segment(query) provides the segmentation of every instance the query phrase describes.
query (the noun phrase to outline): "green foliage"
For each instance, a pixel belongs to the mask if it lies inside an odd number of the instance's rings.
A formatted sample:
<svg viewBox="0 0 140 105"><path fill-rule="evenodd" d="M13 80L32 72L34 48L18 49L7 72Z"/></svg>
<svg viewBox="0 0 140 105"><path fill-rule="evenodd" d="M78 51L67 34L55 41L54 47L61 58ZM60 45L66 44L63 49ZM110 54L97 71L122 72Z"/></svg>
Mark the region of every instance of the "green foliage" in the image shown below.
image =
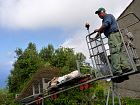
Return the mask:
<svg viewBox="0 0 140 105"><path fill-rule="evenodd" d="M14 101L15 95L16 94L10 93L9 93L7 89L0 89L0 105L18 105L20 104L16 103L15 99Z"/></svg>
<svg viewBox="0 0 140 105"><path fill-rule="evenodd" d="M81 62L85 61L86 57L81 53L77 53L76 56L77 60L80 62Z"/></svg>
<svg viewBox="0 0 140 105"><path fill-rule="evenodd" d="M140 105L140 99L133 99L129 98L125 98L122 100L123 104L124 105Z"/></svg>
<svg viewBox="0 0 140 105"><path fill-rule="evenodd" d="M46 62L48 62L44 64L49 65L50 65L61 68L62 69L61 74L62 75L70 72L76 69L77 69L76 60L79 60L81 62L85 60L85 56L81 53L79 53L75 54L72 48L66 48L62 47L55 50L54 51L54 47L50 44L46 47L42 48L39 54L40 57Z"/></svg>
<svg viewBox="0 0 140 105"><path fill-rule="evenodd" d="M85 65L81 64L83 65L80 65L80 72L83 74L90 74L90 73L92 69L90 66Z"/></svg>
<svg viewBox="0 0 140 105"><path fill-rule="evenodd" d="M48 46L41 49L40 53L39 54L40 57L46 62L47 62L51 63L54 55L54 50L55 52L53 45L49 44L48 45Z"/></svg>
<svg viewBox="0 0 140 105"><path fill-rule="evenodd" d="M72 48L65 48L61 47L63 48L59 48L55 50L54 54L51 55L53 55L51 60L50 63L52 66L58 67L62 69L61 71L61 75L63 75L69 73L74 70L77 69L76 60L83 61L85 60L85 56L81 53L79 53L75 54ZM79 57L76 55L82 56L78 58Z"/></svg>
<svg viewBox="0 0 140 105"><path fill-rule="evenodd" d="M16 59L17 58L13 65L14 68L12 69L10 74L8 78L8 82L7 86L9 90L10 93L15 95L16 93L20 93L20 92L24 87L28 81L29 81L31 77L39 68L43 66L43 67L52 66L61 68L61 72L60 70L61 75L63 75L69 73L77 68L76 64L76 60L83 61L85 60L85 56L81 53L79 53L75 54L73 50L74 49L68 48L59 48L55 50L53 46L50 44L46 47L42 48L39 53L37 52L36 45L33 43L29 43L26 49L24 50L20 49L22 48L17 48L15 51L16 55Z"/></svg>
<svg viewBox="0 0 140 105"><path fill-rule="evenodd" d="M95 89L96 88L92 87L89 89L82 91L80 91L79 86L78 88L72 89L68 91L64 92L60 94L59 93L59 98L58 98L54 100L49 98L45 99L45 104L50 105L89 105L87 104L91 105L92 105L92 104L94 100L92 98L93 92Z"/></svg>
<svg viewBox="0 0 140 105"><path fill-rule="evenodd" d="M26 48L23 52L20 48L15 51L17 56L16 55L17 59L14 64L13 66L14 66L13 70L11 70L11 73L8 78L8 87L10 92L14 92L15 93L21 91L22 87L22 83L23 85L29 78L29 76L30 78L32 74L35 73L38 68L42 65L43 65L42 59L39 56L38 52L37 52L35 44L31 43L29 43L27 48Z"/></svg>

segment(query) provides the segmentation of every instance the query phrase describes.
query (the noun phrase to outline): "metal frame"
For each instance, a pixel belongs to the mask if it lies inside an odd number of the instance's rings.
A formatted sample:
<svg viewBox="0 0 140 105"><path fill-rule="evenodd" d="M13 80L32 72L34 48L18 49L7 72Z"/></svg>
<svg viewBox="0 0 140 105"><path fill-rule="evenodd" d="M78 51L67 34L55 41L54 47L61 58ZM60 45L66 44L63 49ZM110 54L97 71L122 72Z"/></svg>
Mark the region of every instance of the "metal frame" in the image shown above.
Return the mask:
<svg viewBox="0 0 140 105"><path fill-rule="evenodd" d="M112 98L112 105L115 105L115 95L116 95L118 99L119 105L123 105L121 103L121 98L119 94L119 92L118 94L115 90L115 85L112 81L112 83L109 89L108 90L107 98L106 101L106 105L109 105L109 101L110 95L112 96L111 100Z"/></svg>
<svg viewBox="0 0 140 105"><path fill-rule="evenodd" d="M87 34L86 39L90 55L90 59L92 60L93 63L94 61L93 65L94 63L93 67L97 69L97 71L95 71L95 75L97 79L99 76L97 73L99 73L100 69L101 66L105 65L105 62L102 62L100 58L100 57L101 54L106 55L104 56L106 60L108 65L107 65L109 68L110 75L113 76L112 73L111 68L108 57L107 56L107 51L110 49L106 49L105 46L106 45L108 44L106 43L105 42L104 44L103 39L107 39L106 38L101 36L101 33L98 38L92 38L95 33L92 33L88 35Z"/></svg>
<svg viewBox="0 0 140 105"><path fill-rule="evenodd" d="M102 51L105 55L106 60L109 68L110 74L110 76L113 76L112 69L111 71L111 66L109 62L109 60L107 56L107 50L109 49L105 49L105 44L107 44L103 42L104 36L103 38L100 34L98 38L94 37L97 36L93 34L95 34L94 32L86 36L87 45L89 50L91 61L95 63L92 63L94 68L98 69L96 70L98 71L95 71L96 78L100 78L99 77L97 74L97 72L99 72L101 68L100 67L99 65L102 65L98 63L100 62L100 57L99 59L100 53L97 52L101 52L98 50L101 50L101 49L99 49L100 46L101 48L102 46ZM130 48L127 48L130 46L126 46L125 43L123 36L121 32L122 30L126 30L125 29L134 25L138 23L139 21L140 23L140 20L135 14L131 12L131 13L126 14L126 15L119 19L117 20L120 20L130 15L133 15L138 21L135 22L127 26L126 27L126 28L121 29L119 28L119 24L118 26L121 37L123 44L123 45L125 49L125 51L129 59L131 66L133 70L130 72L126 73L123 73L127 75L130 73L130 74L137 71L137 68L135 63L132 57L132 53L134 52L130 51ZM99 41L101 42L100 45L96 43L100 42ZM94 53L95 49L97 53L97 54ZM94 46L93 44L94 42Z"/></svg>

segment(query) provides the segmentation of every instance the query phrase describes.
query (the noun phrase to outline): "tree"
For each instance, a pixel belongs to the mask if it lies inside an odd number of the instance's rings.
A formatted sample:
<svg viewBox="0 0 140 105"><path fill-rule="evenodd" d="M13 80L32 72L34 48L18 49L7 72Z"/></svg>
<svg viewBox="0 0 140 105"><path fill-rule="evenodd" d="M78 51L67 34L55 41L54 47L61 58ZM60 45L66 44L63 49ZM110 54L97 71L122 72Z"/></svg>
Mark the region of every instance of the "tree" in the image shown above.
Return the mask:
<svg viewBox="0 0 140 105"><path fill-rule="evenodd" d="M81 53L77 53L76 56L77 60L79 60L79 62L82 62L86 60L86 59L85 55Z"/></svg>
<svg viewBox="0 0 140 105"><path fill-rule="evenodd" d="M64 47L56 49L53 57L52 60L51 64L56 67L60 67L62 70L61 71L61 75L68 73L76 69L76 57L74 53L73 49L69 48L62 48Z"/></svg>
<svg viewBox="0 0 140 105"><path fill-rule="evenodd" d="M11 93L9 93L7 89L0 89L0 105L18 105L20 104L16 103L15 99L15 95Z"/></svg>
<svg viewBox="0 0 140 105"><path fill-rule="evenodd" d="M77 69L76 62L76 60L82 61L81 62L85 60L85 56L81 53L79 53L75 54L73 50L74 49L68 48L62 48L54 49L54 47L50 44L46 47L42 48L40 52L38 54L36 47L36 45L30 42L25 50L23 50L20 48L16 49L16 52L15 50L17 60L15 62L13 66L15 67L12 69L10 74L8 78L8 87L9 91L12 95L13 92L14 94L20 92L23 87L30 78L40 67L45 65L48 64L52 66L60 68L60 75L64 75L71 72L72 71L76 69Z"/></svg>
<svg viewBox="0 0 140 105"><path fill-rule="evenodd" d="M54 54L54 49L53 45L49 44L48 45L48 46L41 49L40 53L39 54L39 55L43 60L47 62L51 62L51 60Z"/></svg>
<svg viewBox="0 0 140 105"><path fill-rule="evenodd" d="M29 43L27 48L23 51L19 48L15 51L17 56L16 55L17 59L14 64L13 66L14 66L13 70L11 70L11 73L8 78L8 84L9 90L10 92L14 92L15 93L20 91L24 83L28 81L27 80L31 77L32 74L36 72L36 70L43 65L43 62L38 53L36 49L36 45L32 43Z"/></svg>

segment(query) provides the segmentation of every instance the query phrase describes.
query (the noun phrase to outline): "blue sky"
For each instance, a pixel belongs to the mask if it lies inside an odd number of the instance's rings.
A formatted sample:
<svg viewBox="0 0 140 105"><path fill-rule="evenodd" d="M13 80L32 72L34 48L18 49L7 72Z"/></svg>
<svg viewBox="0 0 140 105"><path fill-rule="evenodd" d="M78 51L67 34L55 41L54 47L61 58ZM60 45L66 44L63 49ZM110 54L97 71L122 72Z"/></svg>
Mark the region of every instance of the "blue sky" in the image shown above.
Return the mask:
<svg viewBox="0 0 140 105"><path fill-rule="evenodd" d="M117 18L132 0L0 0L0 49L1 47L0 54L0 87L5 87L7 78L12 68L12 65L15 59L14 57L15 55L14 50L15 52L16 48L20 48L25 49L30 41L36 44L38 50L39 50L43 47L48 45L50 43L51 45L52 43L55 48L57 48L61 46L73 48L77 52L83 52L87 57L88 59L88 51L85 40L85 37L87 33L86 29L84 27L85 22L89 22L91 25L90 30L92 31L100 26L101 22L97 15L94 14L94 10L95 12L99 7L103 7L106 8L107 13L115 14L113 15Z"/></svg>

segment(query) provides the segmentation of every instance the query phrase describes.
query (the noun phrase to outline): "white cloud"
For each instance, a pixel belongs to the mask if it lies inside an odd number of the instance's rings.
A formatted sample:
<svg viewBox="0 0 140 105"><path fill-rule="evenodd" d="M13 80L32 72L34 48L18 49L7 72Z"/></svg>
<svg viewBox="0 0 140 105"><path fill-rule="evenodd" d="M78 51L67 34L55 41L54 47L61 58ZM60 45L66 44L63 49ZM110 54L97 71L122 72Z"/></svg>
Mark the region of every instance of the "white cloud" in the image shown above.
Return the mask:
<svg viewBox="0 0 140 105"><path fill-rule="evenodd" d="M63 44L61 46L70 48L74 48L74 51L77 52L81 52L86 56L87 60L89 60L89 56L88 49L86 41L86 37L87 33L85 31L79 30L79 31L73 34L73 36L71 36L71 38L65 40Z"/></svg>
<svg viewBox="0 0 140 105"><path fill-rule="evenodd" d="M10 61L5 61L1 62L0 60L0 71L5 68L7 68L11 69L12 67L12 65L14 61L12 60ZM8 71L9 71L9 70L8 69Z"/></svg>
<svg viewBox="0 0 140 105"><path fill-rule="evenodd" d="M17 59L13 57L15 57L15 52L13 51L8 51L5 56L6 58L7 56L7 59L3 59L1 56L0 63L0 68L9 68L9 71L11 67L12 69L12 66L16 60ZM2 55L3 57L3 54Z"/></svg>
<svg viewBox="0 0 140 105"><path fill-rule="evenodd" d="M63 46L75 48L76 52L83 52L87 57L88 58L89 57L85 36L87 34L85 29L80 29L86 21L89 21L91 25L91 30L92 30L100 25L100 19L93 13L100 7L105 7L108 13L113 13L117 18L119 15L132 0L81 0L0 0L0 25L4 27L6 27L18 29L24 28L25 29L32 29L46 26L47 27L58 27L66 29L77 27L80 27L75 34L69 36L72 36L66 40L62 45Z"/></svg>
<svg viewBox="0 0 140 105"><path fill-rule="evenodd" d="M32 29L45 26L50 27L73 27L81 25L87 20L91 21L96 20L97 16L94 15L94 11L98 8L101 7L105 7L108 11L113 13L117 16L124 8L124 7L133 0L113 0L109 1L105 0L0 0L0 24L5 27L14 28L19 28Z"/></svg>

